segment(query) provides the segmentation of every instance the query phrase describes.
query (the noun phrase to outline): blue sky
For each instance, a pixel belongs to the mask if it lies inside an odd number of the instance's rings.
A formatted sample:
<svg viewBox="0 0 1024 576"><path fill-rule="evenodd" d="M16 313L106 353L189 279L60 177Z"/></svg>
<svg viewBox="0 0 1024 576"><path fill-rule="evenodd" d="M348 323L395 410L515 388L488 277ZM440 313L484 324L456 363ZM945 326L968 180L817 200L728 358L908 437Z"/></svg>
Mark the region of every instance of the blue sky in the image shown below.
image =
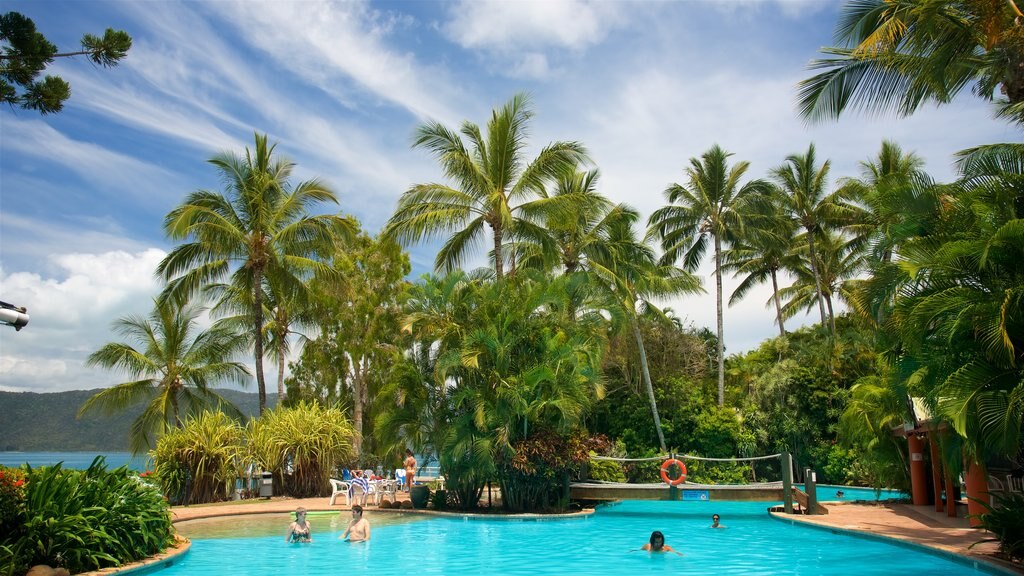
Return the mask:
<svg viewBox="0 0 1024 576"><path fill-rule="evenodd" d="M160 287L152 272L170 246L162 233L162 217L194 189L219 189L220 183L206 159L221 151L241 152L252 144L254 131L268 134L280 153L297 163L295 179L322 178L340 195L340 210L356 216L375 233L391 214L398 196L413 183L439 180L440 172L426 152L409 148L413 129L428 118L456 127L465 118L483 126L489 113L519 90L531 93L535 112L530 141L535 150L554 140L579 140L602 171L602 193L638 208L645 218L663 204L666 185L682 181L686 161L717 143L751 164L750 177L759 177L813 141L820 157L831 158L833 179L857 175L858 163L877 152L882 139L892 139L926 159L928 171L941 180L953 178L952 153L972 145L1020 139L1012 127L992 119L988 105L968 95L943 108L928 108L908 119L852 115L842 121L808 126L795 115L795 83L808 76L805 64L830 43L840 3L827 0L739 0L656 2L529 1L372 2L138 1L6 1L3 10L23 12L61 50L75 49L82 34L116 27L133 35L134 47L118 68L100 69L81 59L63 59L48 70L71 82L73 94L62 113L43 117L29 111L0 109L0 300L29 307L31 323L24 331L0 330L0 389L38 392L101 387L121 381L116 374L82 367L83 358L114 337L109 322L130 313L147 314ZM730 353L748 350L775 333L766 288L726 311L726 344ZM707 295L666 303L697 326L714 327L713 285L704 266ZM416 275L431 269L434 244L410 247Z"/></svg>

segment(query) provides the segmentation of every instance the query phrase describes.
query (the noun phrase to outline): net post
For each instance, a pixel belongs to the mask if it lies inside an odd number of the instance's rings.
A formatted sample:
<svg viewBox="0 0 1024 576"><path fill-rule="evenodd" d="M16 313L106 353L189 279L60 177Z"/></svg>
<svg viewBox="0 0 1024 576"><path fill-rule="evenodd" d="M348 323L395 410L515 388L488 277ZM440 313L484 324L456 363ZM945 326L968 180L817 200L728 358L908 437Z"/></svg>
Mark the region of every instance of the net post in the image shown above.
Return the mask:
<svg viewBox="0 0 1024 576"><path fill-rule="evenodd" d="M792 488L793 484L792 471L792 455L787 452L783 452L780 457L783 487L784 510L786 514L793 514L793 501Z"/></svg>

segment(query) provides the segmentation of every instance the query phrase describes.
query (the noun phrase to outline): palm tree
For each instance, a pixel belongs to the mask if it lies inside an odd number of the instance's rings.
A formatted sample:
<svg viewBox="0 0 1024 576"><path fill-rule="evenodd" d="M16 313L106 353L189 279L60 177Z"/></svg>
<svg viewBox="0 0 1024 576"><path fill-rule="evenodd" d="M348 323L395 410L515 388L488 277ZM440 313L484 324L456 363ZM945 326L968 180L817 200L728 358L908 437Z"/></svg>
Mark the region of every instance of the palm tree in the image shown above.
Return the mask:
<svg viewBox="0 0 1024 576"><path fill-rule="evenodd" d="M266 390L263 367L264 347L264 296L268 275L295 276L291 284L315 271L326 272L328 268L315 258L332 251L336 237L350 237L353 232L351 221L335 215L310 215L307 211L317 202L337 202L336 195L318 180L307 180L293 186L287 181L295 165L274 155L275 146L268 145L267 135L255 134L255 151L247 149L244 157L229 153L218 154L210 160L225 181L225 194L203 190L193 192L165 218L164 229L171 239L189 241L174 248L158 266L157 273L169 282L163 296L183 301L210 283L228 279L238 292L244 292L251 307L249 318L251 324L261 414L266 408Z"/></svg>
<svg viewBox="0 0 1024 576"><path fill-rule="evenodd" d="M835 32L836 40L846 46L822 49L830 58L811 61L810 68L825 71L799 83L799 105L802 116L814 120L837 117L850 106L871 112L892 111L907 117L926 103L946 104L967 87L984 100L996 100L997 91L1006 97L999 100L999 114L1016 122L1024 120L1024 17L1014 0L850 0L845 6Z"/></svg>
<svg viewBox="0 0 1024 576"><path fill-rule="evenodd" d="M438 253L434 266L440 271L450 271L460 266L484 232L485 226L490 229L493 239L494 272L499 280L504 276L506 235L513 232L517 226L525 226L523 205L543 193L545 185L587 159L583 145L576 142L556 142L546 146L534 160L526 163L524 156L529 119L533 118L528 97L520 92L500 109L493 110L485 138L476 124L465 121L458 133L437 122L428 122L417 129L413 147L425 147L437 158L445 175L453 184L428 183L415 185L402 195L395 212L384 229L384 235L404 245L434 236L452 233Z"/></svg>
<svg viewBox="0 0 1024 576"><path fill-rule="evenodd" d="M622 330L628 330L635 340L640 358L641 372L650 404L660 447L663 452L667 450L659 415L639 321L640 316L647 314L664 315L651 300L703 292L699 279L680 268L659 262L650 246L638 239L633 227L635 219L622 218L609 227L609 245L615 248L605 257L590 260L591 272L604 292L604 308L612 318L613 325Z"/></svg>
<svg viewBox="0 0 1024 576"><path fill-rule="evenodd" d="M795 278L794 284L780 290L779 297L787 301L781 310L784 318L791 318L801 310L812 311L818 298L816 286L820 288L821 299L825 304L830 332L834 336L836 332L834 304L837 298L845 302L850 302L855 279L864 269L864 259L861 253L854 249L853 245L835 232L825 232L820 234L816 243L818 276L816 280L811 268L809 254L806 250L796 249L788 263L788 270ZM810 245L802 242L802 247L806 248Z"/></svg>
<svg viewBox="0 0 1024 576"><path fill-rule="evenodd" d="M793 154L787 156L785 163L771 171L771 176L780 188L779 202L784 214L788 215L804 229L808 252L808 264L812 273L821 322L824 327L827 321L819 261L815 243L817 237L826 229L829 224L837 219L842 207L837 197L826 195L830 165L829 159L818 167L815 154L815 148L812 142L805 155Z"/></svg>
<svg viewBox="0 0 1024 576"><path fill-rule="evenodd" d="M238 335L220 327L200 331L197 319L203 310L194 306L181 307L171 300L156 300L149 318L134 315L123 317L114 323L114 330L131 341L107 343L88 358L85 365L122 370L135 379L103 390L90 398L79 410L78 417L96 411L106 414L118 413L141 402L146 402L146 408L134 421L131 428L131 451L138 453L152 446L154 438L183 423L183 415L194 414L211 407L225 409L240 417L237 409L212 390L212 384L226 380L245 385L249 373L243 364L228 360L239 347Z"/></svg>
<svg viewBox="0 0 1024 576"><path fill-rule="evenodd" d="M793 252L795 224L792 220L783 216L778 205L778 194L772 194L763 201L754 203L754 211L750 214L751 220L743 237L723 254L723 269L734 273L734 277L743 276L742 280L732 293L729 302L730 306L744 298L752 288L770 279L773 287L772 299L776 310L776 318L781 337L785 337L784 317L779 293L778 272L793 268L798 258Z"/></svg>
<svg viewBox="0 0 1024 576"><path fill-rule="evenodd" d="M716 144L699 158L690 158L690 166L685 172L688 178L688 185L673 184L664 191L669 205L654 212L648 222L648 236L659 239L664 252L663 263L673 263L682 258L685 270L697 270L711 240L714 247L717 317L718 404L724 406L724 317L722 297L723 242L730 243L741 235L744 225L744 211L755 195L768 191L767 184L759 179L741 185L740 181L749 167L749 162L738 162L730 168L728 162L729 154Z"/></svg>
<svg viewBox="0 0 1024 576"><path fill-rule="evenodd" d="M934 203L926 196L934 187L932 180L923 170L924 161L914 153L904 153L898 144L885 140L876 158L861 163L861 177L857 179L842 179L837 194L840 198L857 203L851 214L851 219L843 228L854 235L852 241L858 249L862 246L868 246L874 260L883 263L890 262L901 241L920 231L921 221L928 215Z"/></svg>

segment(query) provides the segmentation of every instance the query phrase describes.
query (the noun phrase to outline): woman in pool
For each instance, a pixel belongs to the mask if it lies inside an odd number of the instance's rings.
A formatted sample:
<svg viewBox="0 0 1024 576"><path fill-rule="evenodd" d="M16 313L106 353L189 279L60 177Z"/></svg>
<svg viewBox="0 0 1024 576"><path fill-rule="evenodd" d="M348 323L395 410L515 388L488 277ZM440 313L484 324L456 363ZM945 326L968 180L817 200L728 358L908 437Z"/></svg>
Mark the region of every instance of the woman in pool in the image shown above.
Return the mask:
<svg viewBox="0 0 1024 576"><path fill-rule="evenodd" d="M663 533L659 531L654 531L651 535L648 543L643 545L641 549L642 550L661 553L662 552L672 552L682 556L682 554L666 544Z"/></svg>
<svg viewBox="0 0 1024 576"><path fill-rule="evenodd" d="M295 510L296 520L290 524L285 540L287 542L295 542L308 543L312 541L311 536L311 529L310 525L306 519L306 510L300 507Z"/></svg>

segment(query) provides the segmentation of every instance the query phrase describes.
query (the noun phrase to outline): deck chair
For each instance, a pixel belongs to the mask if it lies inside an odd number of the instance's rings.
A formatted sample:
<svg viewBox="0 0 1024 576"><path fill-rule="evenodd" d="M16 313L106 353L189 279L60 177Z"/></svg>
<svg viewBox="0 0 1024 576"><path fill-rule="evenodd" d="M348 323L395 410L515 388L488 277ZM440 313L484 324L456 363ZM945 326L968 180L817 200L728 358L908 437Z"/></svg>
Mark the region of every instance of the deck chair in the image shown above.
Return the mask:
<svg viewBox="0 0 1024 576"><path fill-rule="evenodd" d="M992 476L988 476L988 492L1001 492L1005 491L1005 487L998 477Z"/></svg>
<svg viewBox="0 0 1024 576"><path fill-rule="evenodd" d="M352 482L349 483L348 495L349 501L365 506L367 501L368 497L374 494L373 486L364 478L354 478Z"/></svg>
<svg viewBox="0 0 1024 576"><path fill-rule="evenodd" d="M1024 492L1024 477L1015 477L1012 475L1007 475L1007 482L1008 490L1012 492L1017 492L1019 493Z"/></svg>
<svg viewBox="0 0 1024 576"><path fill-rule="evenodd" d="M339 494L343 494L346 501L346 505L351 505L350 490L350 483L339 480L331 479L329 481L332 487L332 491L330 503L331 506L335 505L336 500Z"/></svg>

